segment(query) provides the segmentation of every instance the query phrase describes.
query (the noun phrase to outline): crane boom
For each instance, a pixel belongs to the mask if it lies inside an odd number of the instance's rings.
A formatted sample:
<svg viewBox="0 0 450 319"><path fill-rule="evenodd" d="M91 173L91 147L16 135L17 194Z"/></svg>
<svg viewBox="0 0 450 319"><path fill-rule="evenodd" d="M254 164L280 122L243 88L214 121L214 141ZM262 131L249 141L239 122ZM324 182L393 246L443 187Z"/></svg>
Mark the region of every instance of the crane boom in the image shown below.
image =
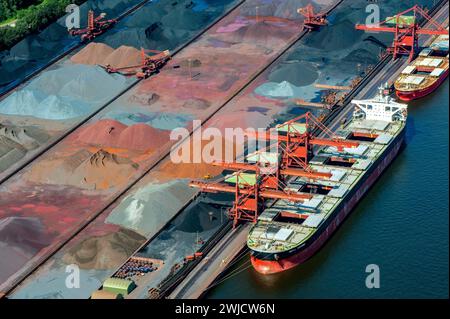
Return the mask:
<svg viewBox="0 0 450 319"><path fill-rule="evenodd" d="M356 24L355 27L356 30L370 31L375 32L390 32L395 33L397 29L398 28L392 27L379 27ZM438 30L422 29L418 29L417 31L416 29L416 34L421 35L444 35L449 34L449 32L445 30Z"/></svg>
<svg viewBox="0 0 450 319"><path fill-rule="evenodd" d="M312 137L308 137L308 143L314 145L328 146L332 146L336 147L340 149L345 148L355 148L359 146L359 143L355 141L351 141L338 139L327 139ZM248 136L255 137L253 138L264 140L271 140L276 139L280 142L284 142L299 143L305 142L305 138L308 136L298 136L278 135L272 134L269 132L259 133L261 132L247 132Z"/></svg>
<svg viewBox="0 0 450 319"><path fill-rule="evenodd" d="M305 200L311 199L313 195L299 193L295 193L287 191L281 191L275 190L263 189L259 191L259 196L263 198L270 199L283 199L295 202L302 202ZM199 188L204 192L217 192L236 193L236 187L222 184L214 183L207 183L199 181L191 181L188 186ZM254 193L253 189L247 188L243 188L239 190L240 194L250 195Z"/></svg>
<svg viewBox="0 0 450 319"><path fill-rule="evenodd" d="M355 27L358 30L378 32L387 32L394 33L394 38L392 46L388 49L393 55L393 59L395 59L400 55L406 54L409 55L409 61L412 61L419 47L418 36L421 35L448 35L449 31L445 29L442 25L438 23L426 12L417 5L416 5L411 8L406 10L375 25L368 25L356 24ZM433 29L421 27L417 22L417 16L422 16L429 24ZM406 16L407 13L412 13L413 15ZM395 26L389 26L389 24L395 24Z"/></svg>
<svg viewBox="0 0 450 319"><path fill-rule="evenodd" d="M280 173L283 175L301 177L305 177L313 179L325 179L329 178L333 175L328 172L309 172L302 169L292 168L283 168L285 169L280 169ZM254 164L240 163L232 162L234 163L214 162L213 161L212 165L222 167L226 169L243 170L252 171L256 171L258 168L258 166Z"/></svg>

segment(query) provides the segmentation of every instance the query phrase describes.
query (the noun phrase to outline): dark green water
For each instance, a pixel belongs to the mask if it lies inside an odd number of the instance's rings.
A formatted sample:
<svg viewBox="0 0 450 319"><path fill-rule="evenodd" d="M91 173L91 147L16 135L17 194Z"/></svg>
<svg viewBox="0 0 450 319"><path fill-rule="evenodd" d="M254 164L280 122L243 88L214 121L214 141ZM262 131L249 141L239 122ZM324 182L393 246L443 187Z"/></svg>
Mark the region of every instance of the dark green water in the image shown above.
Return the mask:
<svg viewBox="0 0 450 319"><path fill-rule="evenodd" d="M449 207L449 173L448 169L449 143L449 79L437 91L422 100L410 102L405 146L399 155L327 244L308 262L284 273L268 276L259 275L251 266L247 255L239 261L224 280L209 291L207 298L448 298L449 280ZM380 289L367 289L365 283L367 274L365 270L368 264L377 264L380 269Z"/></svg>

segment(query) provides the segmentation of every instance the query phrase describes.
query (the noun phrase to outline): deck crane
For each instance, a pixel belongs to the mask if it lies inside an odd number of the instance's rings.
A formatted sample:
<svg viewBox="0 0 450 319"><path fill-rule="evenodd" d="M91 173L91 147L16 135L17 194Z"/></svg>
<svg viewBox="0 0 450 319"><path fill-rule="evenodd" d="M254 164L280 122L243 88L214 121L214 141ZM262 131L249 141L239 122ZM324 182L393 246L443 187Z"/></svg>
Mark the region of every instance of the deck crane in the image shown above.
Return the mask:
<svg viewBox="0 0 450 319"><path fill-rule="evenodd" d="M89 41L103 33L108 29L112 27L118 21L115 19L103 20L106 15L105 13L101 13L99 16L95 17L93 11L89 9L88 14L88 20L87 18L88 25L86 28L80 29L73 29L75 28L69 30L69 34L73 36L77 35L81 35L81 41Z"/></svg>
<svg viewBox="0 0 450 319"><path fill-rule="evenodd" d="M304 28L309 29L307 30L311 31L318 28L318 27L327 25L328 23L326 19L326 13L315 13L312 4L309 4L305 7L297 9L297 12L305 17L304 24Z"/></svg>
<svg viewBox="0 0 450 319"><path fill-rule="evenodd" d="M416 5L411 8L406 10L375 25L356 24L355 28L359 30L377 32L387 32L394 33L394 38L392 47L387 50L393 54L393 59L396 59L400 55L409 55L409 61L412 61L419 47L418 40L418 35L447 35L450 33L444 27L430 17L428 13L417 5ZM432 29L421 27L417 21L420 16L427 20L432 28ZM413 15L406 15L411 13Z"/></svg>
<svg viewBox="0 0 450 319"><path fill-rule="evenodd" d="M126 76L135 75L138 79L147 78L153 74L159 71L171 58L169 50L162 51L154 50L148 50L141 48L141 62L139 65L135 65L116 68L110 65L102 66L108 73L119 73ZM154 55L150 56L145 53L155 53Z"/></svg>

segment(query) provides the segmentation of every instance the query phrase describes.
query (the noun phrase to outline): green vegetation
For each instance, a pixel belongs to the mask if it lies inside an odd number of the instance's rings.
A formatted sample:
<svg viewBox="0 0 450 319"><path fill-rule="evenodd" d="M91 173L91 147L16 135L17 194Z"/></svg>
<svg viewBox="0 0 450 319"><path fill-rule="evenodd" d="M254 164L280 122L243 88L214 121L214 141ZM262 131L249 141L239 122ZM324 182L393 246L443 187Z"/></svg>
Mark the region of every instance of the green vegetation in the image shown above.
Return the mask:
<svg viewBox="0 0 450 319"><path fill-rule="evenodd" d="M19 41L28 34L41 31L50 24L65 14L65 9L70 3L81 4L87 0L0 0L0 26L0 51L9 48ZM15 20L15 27L6 24Z"/></svg>
<svg viewBox="0 0 450 319"><path fill-rule="evenodd" d="M36 4L41 2L44 0L0 0L0 23L1 23L5 20L14 20L18 11L20 10Z"/></svg>

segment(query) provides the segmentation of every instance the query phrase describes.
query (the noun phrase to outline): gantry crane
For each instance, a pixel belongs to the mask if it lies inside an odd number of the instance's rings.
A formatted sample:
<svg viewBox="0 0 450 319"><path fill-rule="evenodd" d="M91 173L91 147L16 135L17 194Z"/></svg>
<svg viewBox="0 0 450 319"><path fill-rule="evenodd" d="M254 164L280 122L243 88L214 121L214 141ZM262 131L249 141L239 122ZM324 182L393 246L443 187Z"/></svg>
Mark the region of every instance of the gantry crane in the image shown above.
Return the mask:
<svg viewBox="0 0 450 319"><path fill-rule="evenodd" d="M224 168L238 171L232 174L235 187L215 181L211 183L202 181L191 181L190 186L199 188L204 192L220 192L235 193L235 198L233 206L229 211L229 215L233 220L233 226L237 225L239 221L250 221L255 222L261 208L267 199L283 199L295 202L300 202L312 198L311 194L290 192L286 186L287 176L305 177L309 179L327 179L331 177L331 173L313 171L308 163L314 145L336 147L338 151L342 151L346 148L353 148L359 146L358 142L344 140L334 135L331 131L309 112L303 115L277 126L276 130L282 128L285 134L274 134L269 131L261 135L257 133L253 136L259 139L270 140L276 139L278 154L281 160L274 162L259 159L253 163L234 163L216 162L212 164ZM312 128L319 128L329 139L312 136ZM259 150L258 154L263 153Z"/></svg>
<svg viewBox="0 0 450 319"><path fill-rule="evenodd" d="M81 41L89 41L101 34L114 25L118 21L115 19L103 20L106 15L105 13L101 13L98 17L94 17L94 13L91 9L88 12L88 18L87 20L88 24L87 28L81 29L70 29L69 34L73 36L76 35L81 35Z"/></svg>
<svg viewBox="0 0 450 319"><path fill-rule="evenodd" d="M262 134L256 132L255 136L260 139L267 140L276 138L280 148L282 149L282 167L296 168L300 168L308 172L310 171L308 163L315 145L320 146L329 146L336 147L338 151L342 151L346 148L355 148L359 146L359 142L346 140L337 136L311 113L308 112L274 128L278 134L274 134L269 131ZM312 133L313 128L319 128L326 138L315 137ZM279 128L283 128L282 132Z"/></svg>
<svg viewBox="0 0 450 319"><path fill-rule="evenodd" d="M304 28L306 28L310 30L310 31L315 29L321 26L324 26L328 24L327 20L326 19L326 13L315 13L312 4L309 4L305 7L297 9L297 12L305 17L304 22Z"/></svg>
<svg viewBox="0 0 450 319"><path fill-rule="evenodd" d="M108 73L119 73L127 76L131 75L135 75L139 78L146 78L155 73L167 63L171 58L169 50L162 51L152 50L146 50L141 47L141 62L139 65L135 65L116 68L110 65L102 66ZM151 56L146 54L148 52L156 54Z"/></svg>
<svg viewBox="0 0 450 319"><path fill-rule="evenodd" d="M430 17L427 12L426 12L417 5L413 6L413 7L383 21L375 25L368 25L358 24L354 27L359 30L378 32L387 32L394 33L394 38L392 46L389 50L393 55L393 59L395 59L400 55L409 55L409 61L412 61L419 47L418 42L418 36L423 34L428 35L448 35L449 31ZM417 20L420 15L427 21L433 29L427 29L420 26ZM413 15L405 15L409 13ZM393 24L395 26L389 26Z"/></svg>
<svg viewBox="0 0 450 319"><path fill-rule="evenodd" d="M217 192L234 193L235 199L232 206L228 211L228 215L233 221L233 228L240 222L245 221L256 222L259 213L264 207L266 200L271 199L278 200L283 199L295 202L302 202L312 198L312 195L303 193L295 193L286 189L281 185L273 185L270 187L265 187L267 184L266 180L271 177L270 174L262 174L257 168L250 182L242 170L234 173L233 175L235 186L230 186L219 181L207 183L202 181L191 181L189 185L192 187L200 188L202 192L217 193ZM282 183L278 180L272 179L272 182Z"/></svg>

